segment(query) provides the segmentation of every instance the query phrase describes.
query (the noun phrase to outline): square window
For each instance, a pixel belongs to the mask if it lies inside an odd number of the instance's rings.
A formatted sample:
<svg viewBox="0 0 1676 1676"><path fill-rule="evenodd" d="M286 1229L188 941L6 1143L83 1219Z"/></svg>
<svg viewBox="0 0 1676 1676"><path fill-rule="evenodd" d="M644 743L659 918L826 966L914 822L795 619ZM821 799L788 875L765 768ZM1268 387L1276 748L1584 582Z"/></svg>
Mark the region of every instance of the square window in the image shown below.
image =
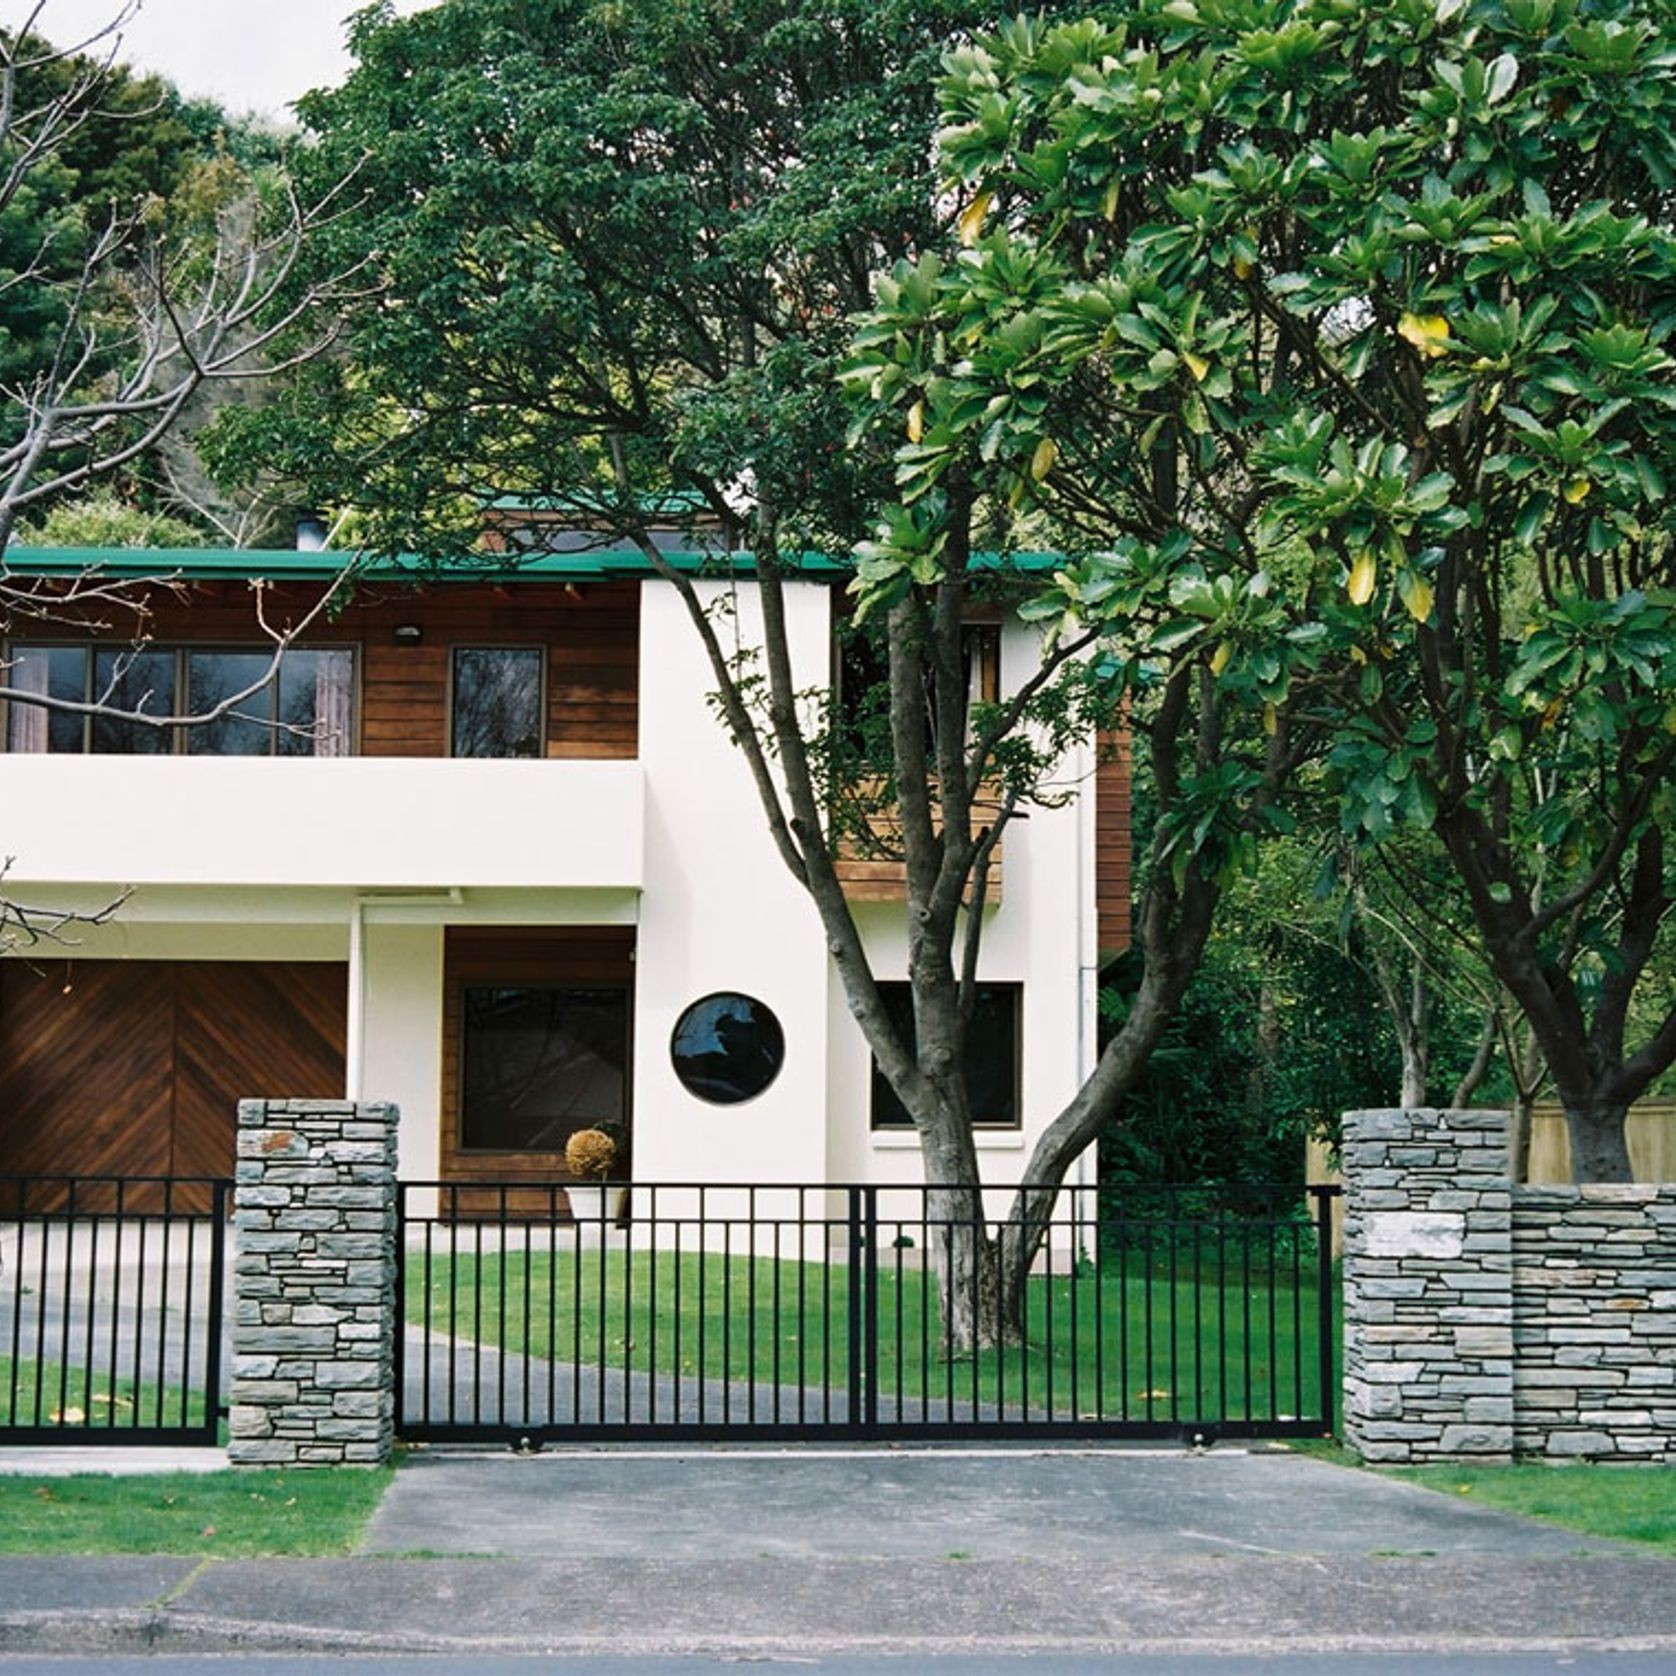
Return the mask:
<svg viewBox="0 0 1676 1676"><path fill-rule="evenodd" d="M972 1021L967 1033L965 1077L974 1126L986 1128L1020 1128L1020 1030L1022 985L1014 984L979 984ZM871 1076L870 1122L874 1131L912 1129L912 1119L874 1061ZM910 986L905 981L879 984L884 1005L911 1052L915 1049L915 1039Z"/></svg>
<svg viewBox="0 0 1676 1676"><path fill-rule="evenodd" d="M626 1121L629 1053L629 996L623 988L467 986L462 990L460 1144L464 1149L561 1153L571 1133L589 1127L622 1128Z"/></svg>

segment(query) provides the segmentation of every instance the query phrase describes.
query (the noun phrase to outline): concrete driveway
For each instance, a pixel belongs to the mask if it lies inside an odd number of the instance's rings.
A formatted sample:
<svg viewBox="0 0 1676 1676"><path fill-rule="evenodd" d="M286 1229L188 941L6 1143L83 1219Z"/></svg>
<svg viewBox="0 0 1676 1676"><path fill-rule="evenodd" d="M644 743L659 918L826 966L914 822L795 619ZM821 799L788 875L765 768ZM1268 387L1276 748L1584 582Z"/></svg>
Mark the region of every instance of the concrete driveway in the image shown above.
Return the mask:
<svg viewBox="0 0 1676 1676"><path fill-rule="evenodd" d="M533 1559L758 1560L1001 1560L1013 1558L1120 1561L1195 1556L1371 1556L1484 1554L1537 1559L1625 1549L1287 1451L1222 1447L1205 1454L1159 1449L775 1450L568 1450L521 1457L502 1452L415 1450L370 1525L363 1552L491 1555Z"/></svg>

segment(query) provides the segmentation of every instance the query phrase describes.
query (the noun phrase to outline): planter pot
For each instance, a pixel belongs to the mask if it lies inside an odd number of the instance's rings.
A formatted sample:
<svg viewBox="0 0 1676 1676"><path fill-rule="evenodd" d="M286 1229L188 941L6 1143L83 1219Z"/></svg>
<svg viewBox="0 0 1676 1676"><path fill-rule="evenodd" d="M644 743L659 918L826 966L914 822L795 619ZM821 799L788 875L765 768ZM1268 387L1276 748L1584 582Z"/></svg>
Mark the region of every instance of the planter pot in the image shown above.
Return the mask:
<svg viewBox="0 0 1676 1676"><path fill-rule="evenodd" d="M568 1184L565 1189L573 1219L580 1225L602 1226L604 1218L606 1189L602 1185L590 1184Z"/></svg>

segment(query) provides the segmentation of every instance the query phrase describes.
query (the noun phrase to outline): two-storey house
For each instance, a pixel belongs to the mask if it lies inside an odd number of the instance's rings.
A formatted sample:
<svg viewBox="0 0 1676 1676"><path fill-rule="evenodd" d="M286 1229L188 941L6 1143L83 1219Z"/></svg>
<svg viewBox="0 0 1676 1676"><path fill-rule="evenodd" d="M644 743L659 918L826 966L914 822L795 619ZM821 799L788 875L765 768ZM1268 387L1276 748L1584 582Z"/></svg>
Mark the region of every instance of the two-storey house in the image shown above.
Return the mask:
<svg viewBox="0 0 1676 1676"><path fill-rule="evenodd" d="M287 652L278 678L236 717L172 732L18 703L0 718L0 844L13 897L92 911L127 893L117 914L0 959L0 1172L230 1174L235 1100L250 1095L385 1098L401 1106L401 1165L408 1178L564 1180L564 1140L580 1126L615 1127L638 1180L918 1181L918 1145L849 1017L814 910L776 856L745 767L706 699L712 680L680 599L634 550L576 545L486 574L481 554L454 572L374 568ZM983 953L984 991L971 1071L989 1179L1016 1177L1031 1143L1093 1064L1097 968L1126 935L1128 790L1120 765L1082 749L1060 773L1079 795L1009 830ZM264 667L249 581L263 578L268 619L298 618L331 580L339 558L316 551L13 552L14 573L178 576L178 589L153 588L148 644L72 624L19 635L5 647L11 685L76 699L104 694L173 714L201 713ZM829 680L842 580L828 573L789 588L791 651L802 683ZM856 862L849 883L878 973L905 971L901 887L889 864ZM1036 667L1035 631L998 615L981 636L979 677L1004 694ZM737 633L751 637L758 603L749 573L714 577L675 543L706 595L732 594Z"/></svg>

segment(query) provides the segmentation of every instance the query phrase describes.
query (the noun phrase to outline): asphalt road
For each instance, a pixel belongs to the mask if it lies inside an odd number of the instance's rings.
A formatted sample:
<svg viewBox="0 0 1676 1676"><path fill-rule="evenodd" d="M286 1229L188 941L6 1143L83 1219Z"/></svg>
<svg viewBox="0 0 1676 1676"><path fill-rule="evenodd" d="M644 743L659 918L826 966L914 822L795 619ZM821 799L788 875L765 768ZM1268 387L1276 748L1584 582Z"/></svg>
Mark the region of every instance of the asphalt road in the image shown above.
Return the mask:
<svg viewBox="0 0 1676 1676"><path fill-rule="evenodd" d="M904 1676L911 1670L932 1669L940 1676L1234 1676L1251 1671L1261 1676L1547 1676L1671 1676L1671 1656L1612 1653L1529 1654L1230 1654L1214 1657L1187 1655L915 1655L910 1657L832 1655L762 1659L731 1656L579 1656L434 1658L250 1657L233 1654L187 1657L160 1654L99 1659L0 1657L0 1672L7 1676L191 1676L212 1667L217 1676L528 1676L552 1670L583 1676L696 1676L745 1664L767 1676Z"/></svg>

